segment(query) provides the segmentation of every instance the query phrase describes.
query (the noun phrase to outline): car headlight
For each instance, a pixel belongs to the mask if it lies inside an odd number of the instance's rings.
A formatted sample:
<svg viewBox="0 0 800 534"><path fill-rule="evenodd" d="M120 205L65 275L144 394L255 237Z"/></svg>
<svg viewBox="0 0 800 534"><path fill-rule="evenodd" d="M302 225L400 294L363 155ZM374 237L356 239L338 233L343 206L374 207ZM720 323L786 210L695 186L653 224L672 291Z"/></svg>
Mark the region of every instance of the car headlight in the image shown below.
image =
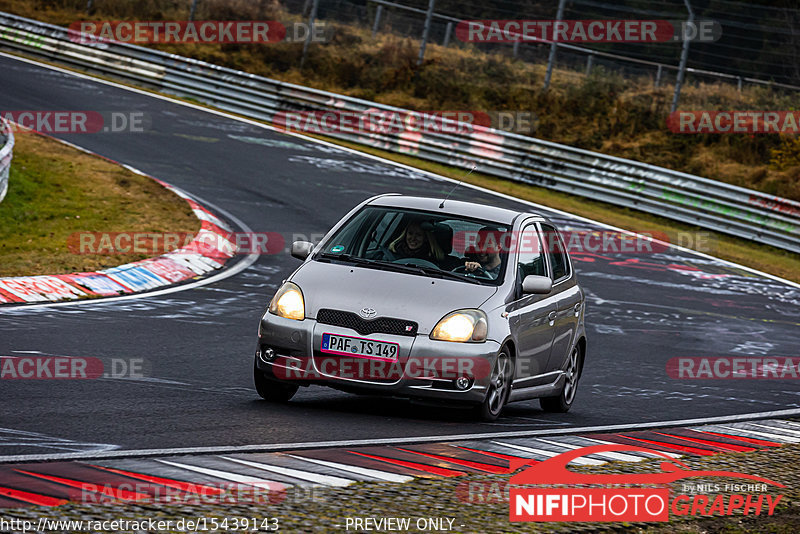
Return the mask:
<svg viewBox="0 0 800 534"><path fill-rule="evenodd" d="M430 339L457 342L481 342L485 341L488 329L486 316L483 311L475 309L465 309L452 312L440 320L435 327L430 335Z"/></svg>
<svg viewBox="0 0 800 534"><path fill-rule="evenodd" d="M279 289L270 303L269 308L269 312L280 317L297 320L304 320L305 315L303 294L298 286L291 282L285 282Z"/></svg>

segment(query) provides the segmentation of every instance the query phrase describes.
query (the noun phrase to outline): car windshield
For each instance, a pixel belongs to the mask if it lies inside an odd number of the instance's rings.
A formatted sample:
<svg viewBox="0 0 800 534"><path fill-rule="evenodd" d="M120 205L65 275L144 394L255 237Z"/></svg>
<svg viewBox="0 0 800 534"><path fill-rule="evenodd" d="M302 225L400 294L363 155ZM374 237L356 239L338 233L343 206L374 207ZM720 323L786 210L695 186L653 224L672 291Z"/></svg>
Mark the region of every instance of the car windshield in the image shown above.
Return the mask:
<svg viewBox="0 0 800 534"><path fill-rule="evenodd" d="M364 267L398 271L430 277L454 279L466 282L499 285L502 281L509 249L500 245L504 236L510 235L508 225L457 216L395 208L368 206L361 210L343 225L323 246L315 257L316 261L341 261Z"/></svg>

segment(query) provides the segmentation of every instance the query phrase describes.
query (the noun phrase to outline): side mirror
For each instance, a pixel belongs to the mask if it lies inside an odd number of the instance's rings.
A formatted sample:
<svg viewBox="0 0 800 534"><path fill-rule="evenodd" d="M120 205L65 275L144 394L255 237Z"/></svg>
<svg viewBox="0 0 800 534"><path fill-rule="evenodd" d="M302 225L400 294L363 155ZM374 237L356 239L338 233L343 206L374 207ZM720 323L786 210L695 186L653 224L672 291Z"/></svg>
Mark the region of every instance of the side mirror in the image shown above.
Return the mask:
<svg viewBox="0 0 800 534"><path fill-rule="evenodd" d="M522 292L525 294L549 294L552 290L552 281L548 276L528 275L523 279L522 286Z"/></svg>
<svg viewBox="0 0 800 534"><path fill-rule="evenodd" d="M313 251L314 245L313 243L306 241L296 241L292 243L291 252L292 256L301 260L305 260L311 253Z"/></svg>

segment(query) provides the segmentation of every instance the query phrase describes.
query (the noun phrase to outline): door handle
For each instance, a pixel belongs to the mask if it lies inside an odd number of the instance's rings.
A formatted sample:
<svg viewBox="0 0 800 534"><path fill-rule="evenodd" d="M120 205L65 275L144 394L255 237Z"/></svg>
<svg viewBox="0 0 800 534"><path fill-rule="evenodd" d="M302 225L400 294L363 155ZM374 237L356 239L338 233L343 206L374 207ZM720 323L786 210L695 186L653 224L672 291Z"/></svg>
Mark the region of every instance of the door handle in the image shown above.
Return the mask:
<svg viewBox="0 0 800 534"><path fill-rule="evenodd" d="M554 322L557 317L557 313L556 311L552 311L548 314L548 318L551 323Z"/></svg>
<svg viewBox="0 0 800 534"><path fill-rule="evenodd" d="M575 303L574 309L575 313L579 313L581 308L581 304L580 302L576 304Z"/></svg>

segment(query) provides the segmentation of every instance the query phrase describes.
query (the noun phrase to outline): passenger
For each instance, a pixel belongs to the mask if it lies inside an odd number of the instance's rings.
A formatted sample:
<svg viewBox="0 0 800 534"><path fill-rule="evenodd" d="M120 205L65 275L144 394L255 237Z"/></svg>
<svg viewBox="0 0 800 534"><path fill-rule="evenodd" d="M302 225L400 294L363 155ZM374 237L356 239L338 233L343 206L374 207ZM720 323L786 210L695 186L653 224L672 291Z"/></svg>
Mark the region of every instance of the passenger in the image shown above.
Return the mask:
<svg viewBox="0 0 800 534"><path fill-rule="evenodd" d="M482 227L478 235L482 237L483 245L476 248L474 252L469 253L465 253L465 261L464 265L467 272L473 272L479 269L483 269L488 275L495 279L499 276L502 265L502 260L499 253L500 230L493 227Z"/></svg>
<svg viewBox="0 0 800 534"><path fill-rule="evenodd" d="M438 265L443 259L445 255L435 238L432 232L423 230L421 223L418 221L411 221L397 238L388 247L389 251L398 259L407 258L413 258L422 259Z"/></svg>

